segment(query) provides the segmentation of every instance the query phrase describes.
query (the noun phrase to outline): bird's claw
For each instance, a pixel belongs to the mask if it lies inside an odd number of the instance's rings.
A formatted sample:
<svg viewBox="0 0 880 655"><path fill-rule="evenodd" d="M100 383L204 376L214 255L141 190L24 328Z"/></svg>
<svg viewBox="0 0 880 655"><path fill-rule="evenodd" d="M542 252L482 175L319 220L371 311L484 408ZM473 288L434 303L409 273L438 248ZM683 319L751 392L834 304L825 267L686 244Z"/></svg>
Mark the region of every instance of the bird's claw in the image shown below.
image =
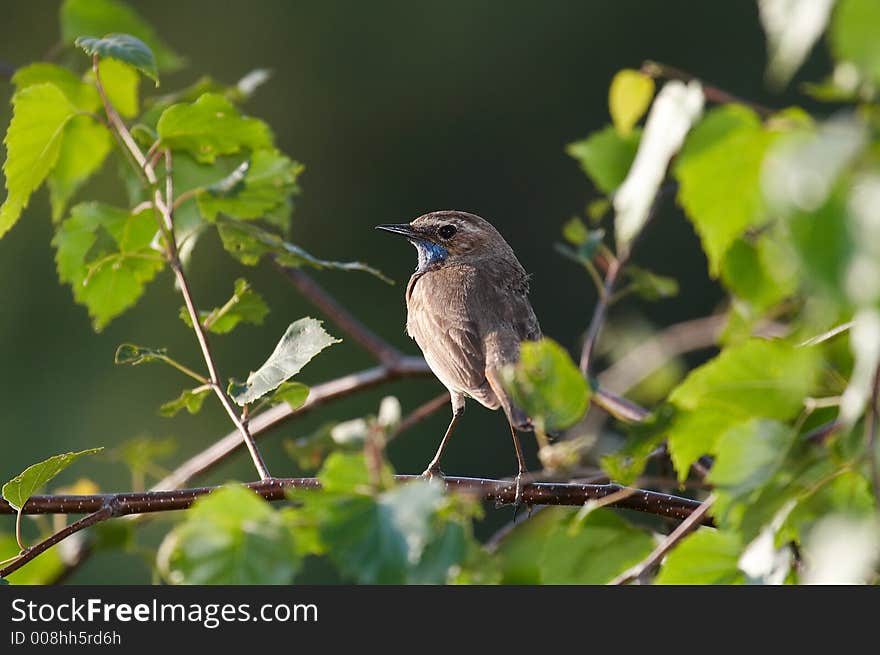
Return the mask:
<svg viewBox="0 0 880 655"><path fill-rule="evenodd" d="M441 480L445 479L445 475L440 468L436 465L432 465L427 468L421 475L421 476L431 480L438 478Z"/></svg>

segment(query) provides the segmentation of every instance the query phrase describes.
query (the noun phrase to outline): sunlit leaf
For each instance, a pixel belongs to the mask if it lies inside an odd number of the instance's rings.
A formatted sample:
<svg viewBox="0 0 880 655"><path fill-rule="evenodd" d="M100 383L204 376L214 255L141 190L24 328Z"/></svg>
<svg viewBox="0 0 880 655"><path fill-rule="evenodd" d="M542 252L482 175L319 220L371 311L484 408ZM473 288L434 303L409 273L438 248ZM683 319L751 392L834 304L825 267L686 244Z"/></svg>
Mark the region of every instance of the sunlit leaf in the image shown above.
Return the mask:
<svg viewBox="0 0 880 655"><path fill-rule="evenodd" d="M67 208L67 204L79 188L100 168L113 146L113 137L106 127L88 116L76 116L68 122L64 129L62 143L58 159L48 178L53 221L60 221Z"/></svg>
<svg viewBox="0 0 880 655"><path fill-rule="evenodd" d="M679 287L677 280L671 277L659 275L641 267L631 266L626 269L634 292L644 299L654 301L665 298L675 297L678 293Z"/></svg>
<svg viewBox="0 0 880 655"><path fill-rule="evenodd" d="M244 386L233 395L234 400L242 406L256 400L275 389L284 382L297 373L316 355L329 346L341 341L331 336L324 330L320 321L307 317L298 320L291 324L265 363L256 371L250 374Z"/></svg>
<svg viewBox="0 0 880 655"><path fill-rule="evenodd" d="M609 89L609 110L616 130L623 136L629 135L635 125L648 109L654 94L654 80L649 76L636 70L624 69L615 74Z"/></svg>
<svg viewBox="0 0 880 655"><path fill-rule="evenodd" d="M30 466L17 476L4 484L2 488L2 496L16 511L21 510L29 498L48 482L81 457L99 452L104 448L95 448L76 452L70 452L53 456L41 462Z"/></svg>
<svg viewBox="0 0 880 655"><path fill-rule="evenodd" d="M582 417L589 403L590 389L585 379L566 351L556 342L547 337L539 341L522 343L520 361L515 365L503 369L502 376L515 403L544 430L552 431L568 427Z"/></svg>
<svg viewBox="0 0 880 655"><path fill-rule="evenodd" d="M584 140L569 144L566 149L567 153L578 161L584 171L591 179L599 190L605 193L611 193L622 184L635 157L641 136L641 130L637 128L625 137L620 135L613 126L609 126Z"/></svg>
<svg viewBox="0 0 880 655"><path fill-rule="evenodd" d="M0 584L25 585L50 585L64 570L65 564L57 547L49 549L6 578L0 579ZM0 534L0 562L19 555L20 549L15 537L10 534Z"/></svg>
<svg viewBox="0 0 880 655"><path fill-rule="evenodd" d="M877 27L880 23L880 5L874 0L839 0L832 19L829 34L832 50L838 59L849 61L857 66L865 78L876 84L880 81L880 42L876 39Z"/></svg>
<svg viewBox="0 0 880 655"><path fill-rule="evenodd" d="M0 208L0 238L17 222L22 211L27 207L30 196L44 181L58 161L65 126L74 116L77 110L57 87L49 83L40 83L20 89L12 98L13 116L4 141L7 151L7 157L3 169L6 179L7 196Z"/></svg>
<svg viewBox="0 0 880 655"><path fill-rule="evenodd" d="M103 86L111 104L123 117L132 118L138 114L139 108L139 91L140 79L136 70L127 64L115 59L101 59L99 63L99 74ZM90 70L87 76L94 82L94 73Z"/></svg>
<svg viewBox="0 0 880 655"><path fill-rule="evenodd" d="M273 136L269 126L257 119L241 116L233 104L222 96L207 92L191 104L177 104L166 109L158 121L157 131L164 145L171 148L186 150L198 161L204 163L213 163L217 156L236 153L245 148L252 150L271 149Z"/></svg>
<svg viewBox="0 0 880 655"><path fill-rule="evenodd" d="M125 210L97 203L83 203L74 207L69 218L60 225L52 241L56 249L56 262L60 280L70 284L76 301L86 306L93 321L94 328L99 332L114 318L136 303L143 293L145 285L164 267L165 259L150 247L158 228L152 211L144 211L134 215Z"/></svg>
<svg viewBox="0 0 880 655"><path fill-rule="evenodd" d="M718 275L725 253L745 230L766 220L764 203L760 183L761 163L774 135L762 127L760 120L752 110L739 105L726 105L712 110L694 129L686 141L674 170L680 186L678 198L699 235L709 262L710 273L714 276Z"/></svg>
<svg viewBox="0 0 880 655"><path fill-rule="evenodd" d="M744 546L736 534L707 528L700 528L697 532L687 537L673 549L666 559L654 584L674 585L717 584L740 584L744 582L744 576L737 567L737 563Z"/></svg>
<svg viewBox="0 0 880 655"><path fill-rule="evenodd" d="M12 81L19 90L34 85L44 83L50 83L57 87L75 107L83 111L92 112L96 111L101 105L101 100L97 90L93 85L83 81L68 69L54 64L43 62L37 62L17 69L12 77Z"/></svg>

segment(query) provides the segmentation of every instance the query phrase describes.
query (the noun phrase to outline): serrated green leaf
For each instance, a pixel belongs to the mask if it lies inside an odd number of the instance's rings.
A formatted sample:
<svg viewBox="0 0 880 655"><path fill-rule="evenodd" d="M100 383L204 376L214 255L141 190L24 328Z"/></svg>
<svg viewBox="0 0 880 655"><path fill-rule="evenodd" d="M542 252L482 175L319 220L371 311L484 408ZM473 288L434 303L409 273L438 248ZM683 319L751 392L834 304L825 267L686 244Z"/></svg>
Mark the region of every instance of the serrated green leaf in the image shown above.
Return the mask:
<svg viewBox="0 0 880 655"><path fill-rule="evenodd" d="M75 115L77 110L59 88L49 83L40 83L20 89L13 97L13 115L4 141L7 151L7 158L3 168L8 194L0 208L0 238L15 224L28 203L30 196L43 182L56 164L60 152L64 128Z"/></svg>
<svg viewBox="0 0 880 655"><path fill-rule="evenodd" d="M100 38L87 36L76 38L74 44L83 50L89 55L96 55L100 58L111 58L132 66L154 80L155 84L159 85L158 70L154 55L148 45L141 40L129 34L119 33L112 33Z"/></svg>
<svg viewBox="0 0 880 655"><path fill-rule="evenodd" d="M653 78L637 70L624 69L615 74L610 85L608 103L613 123L618 133L625 137L631 134L633 128L649 107L654 94L655 85Z"/></svg>
<svg viewBox="0 0 880 655"><path fill-rule="evenodd" d="M100 331L114 318L136 303L142 294L145 286L164 266L164 258L150 246L158 229L152 211L143 211L134 216L125 210L98 203L84 203L73 207L70 216L58 228L52 242L56 249L56 262L60 280L71 285L75 301L87 307L96 331Z"/></svg>
<svg viewBox="0 0 880 655"><path fill-rule="evenodd" d="M621 136L613 126L608 126L602 130L594 133L587 139L569 144L566 149L567 154L579 161L582 169L591 178L598 189L605 193L611 193L622 184L635 157L641 136L641 129L637 128L625 137Z"/></svg>
<svg viewBox="0 0 880 655"><path fill-rule="evenodd" d="M19 90L36 84L49 83L57 87L77 109L88 112L95 112L101 105L101 100L97 89L91 84L84 82L68 69L50 63L38 62L17 69L12 78L12 82Z"/></svg>
<svg viewBox="0 0 880 655"><path fill-rule="evenodd" d="M666 585L723 584L740 584L744 582L744 576L736 566L744 546L737 534L706 528L699 528L696 532L684 539L667 557L654 583Z"/></svg>
<svg viewBox="0 0 880 655"><path fill-rule="evenodd" d="M220 212L239 219L248 219L259 218L287 201L289 197L299 190L296 181L303 167L277 151L271 150L261 150L254 153L250 161L243 164L227 177L202 191L198 197L200 211L206 220L213 221Z"/></svg>
<svg viewBox="0 0 880 655"><path fill-rule="evenodd" d="M624 571L644 559L655 547L650 533L631 525L610 510L599 509L588 514L584 519L579 521L576 514L571 514L544 537L534 542L535 549L539 549L543 543L539 560L542 584L605 584Z"/></svg>
<svg viewBox="0 0 880 655"><path fill-rule="evenodd" d="M53 456L41 462L30 466L17 476L4 484L2 488L2 496L15 510L20 511L33 494L78 459L86 455L99 452L104 449L100 447L76 452L70 452Z"/></svg>
<svg viewBox="0 0 880 655"><path fill-rule="evenodd" d="M589 403L590 389L585 379L566 351L556 342L548 338L533 342L524 342L521 347L520 360L515 366L509 366L502 370L502 378L514 402L543 430L552 431L569 427L583 416Z"/></svg>
<svg viewBox="0 0 880 655"><path fill-rule="evenodd" d="M309 317L305 317L296 321L290 325L272 353L263 365L256 371L250 374L243 388L232 396L241 407L258 399L277 388L284 382L297 373L316 355L329 346L342 341L331 336L324 330L320 321Z"/></svg>
<svg viewBox="0 0 880 655"><path fill-rule="evenodd" d="M164 70L175 70L181 67L184 62L182 58L171 50L156 34L154 29L128 4L114 0L64 0L60 10L60 19L62 39L66 44L73 44L77 37L86 36L99 36L111 33L123 33L133 35L148 45L155 55L158 68Z"/></svg>
<svg viewBox="0 0 880 655"><path fill-rule="evenodd" d="M205 399L211 392L210 388L201 387L194 389L186 389L174 400L167 402L160 406L159 413L163 416L168 417L172 417L185 408L189 414L197 414L201 409Z"/></svg>
<svg viewBox="0 0 880 655"><path fill-rule="evenodd" d="M679 183L678 199L699 235L709 262L710 274L717 277L726 251L747 228L760 224L765 218L765 209L760 182L761 165L766 151L773 138L773 133L763 128L759 118L751 109L738 105L726 105L710 111L690 132L674 168L674 173Z"/></svg>
<svg viewBox="0 0 880 655"><path fill-rule="evenodd" d="M207 92L191 104L178 104L165 109L157 124L157 131L165 146L188 151L198 162L213 163L217 156L238 153L243 147L253 151L272 149L273 134L267 124L257 119L241 116L233 104L223 96Z"/></svg>
<svg viewBox="0 0 880 655"><path fill-rule="evenodd" d="M62 218L67 208L67 204L76 192L101 166L112 148L113 138L107 128L89 116L74 116L64 128L61 147L57 161L48 178L52 211L52 219L55 223Z"/></svg>
<svg viewBox="0 0 880 655"><path fill-rule="evenodd" d="M742 239L735 241L725 254L720 272L720 276L724 286L738 297L750 303L758 313L766 310L794 293L798 285L798 271L792 260L793 254L790 250L790 245L767 237L762 237L756 243Z"/></svg>
<svg viewBox="0 0 880 655"><path fill-rule="evenodd" d="M218 230L225 249L243 264L253 266L265 255L272 256L280 265L292 267L310 266L319 269L330 269L348 271L360 271L368 273L386 282L392 283L386 276L379 271L360 262L341 262L318 259L297 246L285 241L280 237L253 224L234 221L219 216L217 220Z"/></svg>
<svg viewBox="0 0 880 655"><path fill-rule="evenodd" d="M880 4L872 0L840 0L834 12L829 32L831 47L834 54L838 59L852 62L858 67L864 77L875 84L880 82L880 44L877 39L877 30L880 25Z"/></svg>
<svg viewBox="0 0 880 655"><path fill-rule="evenodd" d="M225 584L246 585L291 583L300 565L293 534L282 512L275 511L268 503L250 490L237 486L228 486L198 500L188 512L185 520L167 535L159 550L156 564L165 580L172 584Z"/></svg>
<svg viewBox="0 0 880 655"><path fill-rule="evenodd" d="M317 476L321 483L322 489L328 492L351 493L367 493L370 487L370 478L364 455L360 453L355 454L331 453L324 462L320 471Z"/></svg>
<svg viewBox="0 0 880 655"><path fill-rule="evenodd" d="M669 449L680 479L685 478L692 463L701 455L712 453L721 434L733 426L757 417L783 421L793 418L803 409L803 401L812 388L818 372L816 349L799 348L785 342L752 339L725 349L720 355L692 372L669 396L669 401L681 411L669 428Z"/></svg>
<svg viewBox="0 0 880 655"><path fill-rule="evenodd" d="M261 325L265 316L269 313L269 309L262 297L253 290L245 279L239 278L235 283L233 296L222 306L209 311L201 310L199 314L201 323L207 330L219 334L225 334L229 332L242 322ZM180 318L190 327L194 327L186 307L181 307L179 314Z"/></svg>

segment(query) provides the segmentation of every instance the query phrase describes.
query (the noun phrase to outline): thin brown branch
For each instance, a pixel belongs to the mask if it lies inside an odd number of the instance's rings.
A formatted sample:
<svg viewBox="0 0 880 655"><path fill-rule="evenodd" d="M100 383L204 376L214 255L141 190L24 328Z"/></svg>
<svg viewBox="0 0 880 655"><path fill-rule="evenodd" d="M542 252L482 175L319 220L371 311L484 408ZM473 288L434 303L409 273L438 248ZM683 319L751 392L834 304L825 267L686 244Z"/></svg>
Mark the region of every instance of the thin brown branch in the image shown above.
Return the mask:
<svg viewBox="0 0 880 655"><path fill-rule="evenodd" d="M615 259L609 261L608 268L606 272L602 291L599 295L587 332L582 349L580 359L580 370L585 376L589 376L592 360L592 356L599 333L604 323L610 303L614 288L617 282L618 276L622 268L623 262Z"/></svg>
<svg viewBox="0 0 880 655"><path fill-rule="evenodd" d="M208 495L219 487L202 487L169 491L84 495L32 496L21 510L27 514L66 514L89 513L86 517L70 525L29 549L0 571L0 577L7 576L44 551L76 532L111 518L137 514L173 511L190 508L196 499ZM614 497L613 506L671 518L688 519L699 507L699 503L689 499L647 490L629 488L614 484L596 485L568 483L529 483L521 486L522 502L531 505L561 505L578 506L588 502ZM444 482L448 491L502 504L513 504L517 498L517 485L515 481L459 477L446 477ZM320 482L315 478L278 478L249 483L245 485L267 500L274 501L284 500L289 489L320 490ZM399 475L394 478L402 483L423 479L420 475ZM0 514L11 514L17 512L5 501L0 501ZM697 517L693 522L712 523L704 517Z"/></svg>
<svg viewBox="0 0 880 655"><path fill-rule="evenodd" d="M654 78L661 78L686 82L696 81L701 84L704 96L711 102L718 104L727 104L732 103L741 104L749 107L764 118L772 116L776 111L760 104L745 100L715 86L708 84L691 74L668 65L652 61L646 61L642 64L641 72Z"/></svg>
<svg viewBox="0 0 880 655"><path fill-rule="evenodd" d="M299 416L331 400L338 398L400 378L425 376L431 374L424 360L418 357L405 357L393 367L379 366L348 375L316 386L312 388L308 399L302 406L294 410L285 402L249 418L249 427L252 435L256 437L294 416ZM153 489L172 489L186 484L190 479L213 468L241 447L242 442L237 432L233 431L182 464L155 485Z"/></svg>
<svg viewBox="0 0 880 655"><path fill-rule="evenodd" d="M623 585L634 580L639 580L649 571L659 564L669 551L686 536L706 520L706 515L717 497L712 493L683 521L677 526L675 530L666 537L645 560L623 573L609 583L613 585Z"/></svg>
<svg viewBox="0 0 880 655"><path fill-rule="evenodd" d="M334 323L349 335L366 350L387 366L392 366L404 357L402 353L382 339L367 327L305 272L297 268L282 266L276 262L276 266L299 291L322 311Z"/></svg>
<svg viewBox="0 0 880 655"><path fill-rule="evenodd" d="M871 392L867 409L865 423L866 446L875 500L880 505L880 463L878 463L877 441L878 423L878 396L880 396L880 366L879 364L874 373Z"/></svg>
<svg viewBox="0 0 880 655"><path fill-rule="evenodd" d="M211 386L248 449L256 469L262 480L271 478L269 471L246 425L239 415L226 393L209 346L206 334L199 317L179 255L174 229L173 206L172 156L169 148L163 151L165 162L165 196L163 200L153 163L143 154L123 121L108 98L100 77L98 54L92 56L96 85L110 123L122 146L131 156L139 169L145 176L154 193L153 207L159 215L159 226L165 238L168 259L182 295L209 373Z"/></svg>

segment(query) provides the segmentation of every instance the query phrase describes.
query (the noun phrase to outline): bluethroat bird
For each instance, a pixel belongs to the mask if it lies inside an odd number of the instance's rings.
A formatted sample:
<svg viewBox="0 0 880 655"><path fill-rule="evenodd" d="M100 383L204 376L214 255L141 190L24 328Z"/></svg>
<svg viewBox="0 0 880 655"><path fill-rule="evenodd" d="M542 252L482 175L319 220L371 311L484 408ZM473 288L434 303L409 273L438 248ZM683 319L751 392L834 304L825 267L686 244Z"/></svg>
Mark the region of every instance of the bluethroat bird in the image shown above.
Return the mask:
<svg viewBox="0 0 880 655"><path fill-rule="evenodd" d="M476 215L459 211L437 211L420 216L410 223L377 225L378 229L402 235L414 245L418 254L418 265L406 288L407 319L406 330L422 350L428 366L451 395L452 417L435 455L423 474L442 476L439 465L442 454L464 410L466 397L470 397L492 410L503 408L510 426L518 463L516 482L516 505L521 501L522 476L526 469L517 430L532 430L531 420L510 398L501 384L500 368L518 361L521 341L541 338L539 324L528 298L528 276L509 245L489 222Z"/></svg>

